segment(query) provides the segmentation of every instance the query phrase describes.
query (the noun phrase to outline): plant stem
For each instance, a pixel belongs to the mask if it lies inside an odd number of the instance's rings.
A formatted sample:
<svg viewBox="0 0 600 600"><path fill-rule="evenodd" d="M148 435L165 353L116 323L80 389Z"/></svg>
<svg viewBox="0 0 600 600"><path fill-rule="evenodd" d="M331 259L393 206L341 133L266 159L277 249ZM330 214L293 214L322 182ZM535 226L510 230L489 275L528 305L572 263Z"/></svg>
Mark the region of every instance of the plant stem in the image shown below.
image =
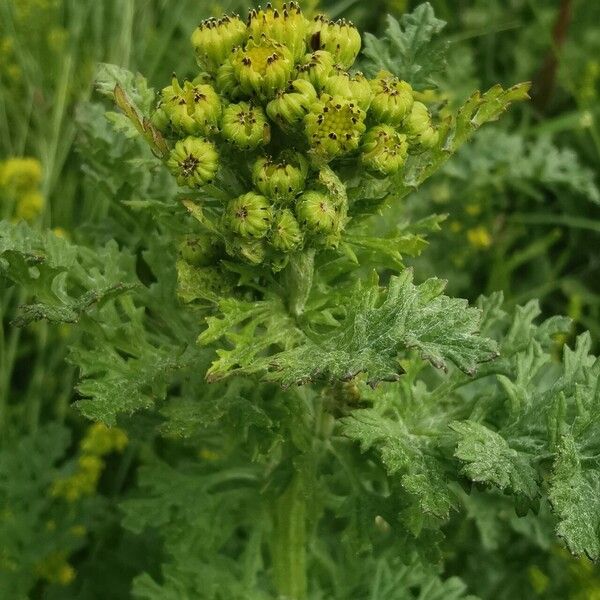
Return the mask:
<svg viewBox="0 0 600 600"><path fill-rule="evenodd" d="M303 479L300 474L296 474L283 494L275 501L274 514L274 524L272 548L273 575L276 588L281 600L305 600L307 596L306 557L306 499Z"/></svg>
<svg viewBox="0 0 600 600"><path fill-rule="evenodd" d="M312 288L314 269L314 264L315 250L311 249L292 257L284 273L285 283L285 287L288 291L288 307L291 314L297 318L302 315Z"/></svg>

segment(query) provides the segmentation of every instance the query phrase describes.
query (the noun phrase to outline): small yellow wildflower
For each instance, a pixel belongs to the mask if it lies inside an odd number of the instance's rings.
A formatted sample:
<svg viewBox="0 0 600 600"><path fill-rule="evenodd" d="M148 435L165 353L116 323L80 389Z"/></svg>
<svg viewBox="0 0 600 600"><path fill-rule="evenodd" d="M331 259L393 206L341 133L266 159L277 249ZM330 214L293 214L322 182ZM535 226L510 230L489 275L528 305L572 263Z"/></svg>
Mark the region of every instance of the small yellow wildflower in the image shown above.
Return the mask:
<svg viewBox="0 0 600 600"><path fill-rule="evenodd" d="M57 237L68 240L70 239L70 236L68 232L64 229L60 227L56 227L52 229L53 234Z"/></svg>
<svg viewBox="0 0 600 600"><path fill-rule="evenodd" d="M529 567L528 572L529 580L532 587L536 594L543 595L546 591L549 585L550 581L548 576L538 567L534 565L534 566Z"/></svg>
<svg viewBox="0 0 600 600"><path fill-rule="evenodd" d="M463 228L462 224L458 221L453 221L449 223L450 232L455 233L459 233Z"/></svg>
<svg viewBox="0 0 600 600"><path fill-rule="evenodd" d="M42 178L42 167L40 162L33 158L11 158L0 163L0 187L6 188L11 193L18 193L35 189L41 184Z"/></svg>
<svg viewBox="0 0 600 600"><path fill-rule="evenodd" d="M84 453L97 456L103 456L113 451L122 452L128 443L128 438L126 433L121 429L116 427L110 428L102 423L96 423L90 426L81 444L81 448Z"/></svg>
<svg viewBox="0 0 600 600"><path fill-rule="evenodd" d="M69 530L69 531L73 536L78 537L83 537L85 536L87 532L87 528L85 526L81 525L73 525Z"/></svg>
<svg viewBox="0 0 600 600"><path fill-rule="evenodd" d="M482 210L482 208L480 204L476 202L474 202L465 206L465 210L469 216L476 216L480 214Z"/></svg>
<svg viewBox="0 0 600 600"><path fill-rule="evenodd" d="M66 586L70 584L75 578L76 574L75 570L67 561L65 552L60 551L49 554L37 567L37 571L40 576L48 582Z"/></svg>
<svg viewBox="0 0 600 600"><path fill-rule="evenodd" d="M15 220L24 220L29 222L35 220L41 213L45 204L44 197L40 191L30 191L22 194L16 198L17 200L15 211Z"/></svg>
<svg viewBox="0 0 600 600"><path fill-rule="evenodd" d="M488 230L483 226L478 226L467 231L467 238L470 244L474 247L478 249L486 249L490 247L492 243L492 238Z"/></svg>

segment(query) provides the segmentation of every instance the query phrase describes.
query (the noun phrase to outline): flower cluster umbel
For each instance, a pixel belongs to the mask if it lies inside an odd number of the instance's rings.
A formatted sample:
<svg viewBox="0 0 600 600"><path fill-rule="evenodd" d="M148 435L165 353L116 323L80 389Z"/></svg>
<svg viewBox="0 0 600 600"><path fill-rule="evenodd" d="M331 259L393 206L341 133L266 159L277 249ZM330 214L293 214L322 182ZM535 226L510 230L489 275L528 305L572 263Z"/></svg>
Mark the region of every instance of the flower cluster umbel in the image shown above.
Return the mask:
<svg viewBox="0 0 600 600"><path fill-rule="evenodd" d="M192 246L197 263L214 254L219 243L228 255L255 264L267 262L277 269L285 264L286 256L307 247L336 247L348 220L345 194L332 194L318 175L327 165L335 174L337 164L353 165L353 171L366 170L384 178L402 169L409 153L419 153L436 145L438 136L427 107L416 100L411 86L388 72L379 72L372 80L351 69L361 48L361 36L353 24L344 20L332 21L321 15L308 21L296 3L289 2L280 11L271 6L251 11L245 23L236 15L202 21L191 38L202 73L192 81L179 82L175 76L170 86L163 89L152 122L172 143L167 165L181 187L197 188L218 182L223 161L233 155L240 163L238 172L248 172L248 191L224 204L217 228L221 237L209 243L186 240L185 251L188 255Z"/></svg>

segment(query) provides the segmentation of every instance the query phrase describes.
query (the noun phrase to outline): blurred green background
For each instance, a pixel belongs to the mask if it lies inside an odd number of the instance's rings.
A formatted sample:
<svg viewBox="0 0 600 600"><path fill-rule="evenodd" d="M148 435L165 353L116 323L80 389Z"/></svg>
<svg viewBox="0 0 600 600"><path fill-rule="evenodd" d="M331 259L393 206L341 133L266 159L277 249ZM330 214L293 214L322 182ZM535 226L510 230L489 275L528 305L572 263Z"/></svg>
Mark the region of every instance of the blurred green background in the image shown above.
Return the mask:
<svg viewBox="0 0 600 600"><path fill-rule="evenodd" d="M583 0L433 0L436 16L447 22L439 41L448 44L447 63L430 93L432 101L456 106L474 90L532 80L532 102L516 107L498 123L487 127L435 177L408 199L402 215L420 217L435 213L448 215L441 232L430 238L430 247L414 264L419 281L431 275L449 279L449 293L471 299L501 289L510 306L539 297L545 315L568 314L574 321L573 333L589 328L597 345L600 335L600 198L598 175L600 160L600 2ZM147 0L0 0L0 211L2 218L27 221L40 229L49 228L84 245L115 238L120 245L134 249L140 240L128 235L127 212L120 200L129 198L137 183L124 179L108 189L101 173L111 165L85 140L102 138L103 108L92 92L96 64L108 61L145 74L156 89L166 85L176 64L178 76L194 75L196 69L188 42L192 29L203 17L248 9L248 1ZM152 563L152 549L136 547L136 541L121 534L114 505L129 476L133 450L124 433L86 424L68 409L74 395L75 369L64 364L68 346L77 332L40 323L23 331L8 325L16 307L26 300L20 291L0 289L0 598L126 598L132 576ZM351 19L364 31L383 33L386 13L399 16L419 3L400 0L306 0L303 9ZM558 553L555 559L569 581L571 598L600 598L600 585L593 568L584 561L571 562ZM547 575L531 569L531 587L544 597ZM17 520L5 512L15 503L23 509ZM71 441L57 425L66 423L72 432ZM113 573L109 588L101 575L103 570ZM49 509L49 496L66 501ZM24 469L34 474L16 487ZM16 552L22 558L17 562L4 560ZM48 433L43 439L34 435L41 427ZM105 222L121 223L108 231ZM115 150L115 162L124 156Z"/></svg>

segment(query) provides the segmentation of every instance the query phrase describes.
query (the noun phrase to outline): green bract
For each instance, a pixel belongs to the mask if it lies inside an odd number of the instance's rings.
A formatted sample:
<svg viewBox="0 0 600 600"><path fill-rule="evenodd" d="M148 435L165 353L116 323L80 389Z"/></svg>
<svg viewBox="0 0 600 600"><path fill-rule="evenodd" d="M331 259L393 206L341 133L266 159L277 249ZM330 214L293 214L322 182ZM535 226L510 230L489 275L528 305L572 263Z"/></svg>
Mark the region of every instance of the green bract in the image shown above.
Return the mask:
<svg viewBox="0 0 600 600"><path fill-rule="evenodd" d="M386 123L396 126L400 125L410 112L412 108L414 100L411 86L406 82L399 79L388 72L382 71L377 76L371 83L373 94L370 110L371 114L377 119Z"/></svg>
<svg viewBox="0 0 600 600"><path fill-rule="evenodd" d="M317 234L330 234L334 233L340 224L339 215L336 209L334 200L327 194L317 191L306 191L298 200L296 207L296 214L299 221L309 232Z"/></svg>
<svg viewBox="0 0 600 600"><path fill-rule="evenodd" d="M303 239L303 235L297 220L291 210L287 209L283 209L276 214L274 218L270 240L271 245L276 249L283 252L290 252L296 250L302 243Z"/></svg>
<svg viewBox="0 0 600 600"><path fill-rule="evenodd" d="M262 145L266 145L270 139L270 128L262 107L254 106L246 102L230 105L223 111L222 128L223 138L242 149L252 149Z"/></svg>
<svg viewBox="0 0 600 600"><path fill-rule="evenodd" d="M332 54L336 63L340 64L344 68L349 68L354 62L361 48L361 39L360 34L353 24L343 19L334 22L329 20L321 14L314 19L309 30L308 45L313 51L320 50L326 50Z"/></svg>
<svg viewBox="0 0 600 600"><path fill-rule="evenodd" d="M286 89L279 92L275 98L269 102L266 108L269 118L282 127L285 128L301 121L308 112L313 104L317 99L317 95L313 85L308 81L300 79L291 82Z"/></svg>
<svg viewBox="0 0 600 600"><path fill-rule="evenodd" d="M431 116L427 107L423 103L416 101L413 105L412 109L404 121L403 125L411 145L411 151L416 152L435 146L438 140L438 136L437 132L433 126Z"/></svg>
<svg viewBox="0 0 600 600"><path fill-rule="evenodd" d="M263 34L258 38L250 37L246 45L235 49L230 59L235 76L239 82L242 91L250 95L254 94L261 98L270 98L279 90L285 87L293 70L293 56L286 46L269 38Z"/></svg>
<svg viewBox="0 0 600 600"><path fill-rule="evenodd" d="M225 222L228 228L233 232L243 237L260 238L264 237L269 230L272 218L272 213L271 206L267 198L254 192L250 192L229 202L226 208L225 215Z"/></svg>
<svg viewBox="0 0 600 600"><path fill-rule="evenodd" d="M255 162L252 173L253 183L262 194L279 201L289 201L299 192L303 189L308 170L308 164L305 158L299 153L291 153L281 156L276 160L269 157L261 157Z"/></svg>
<svg viewBox="0 0 600 600"><path fill-rule="evenodd" d="M213 143L203 138L189 137L176 142L167 162L167 166L176 179L178 184L182 186L199 187L212 181L218 169L218 155Z"/></svg>
<svg viewBox="0 0 600 600"><path fill-rule="evenodd" d="M194 32L191 38L199 63L209 72L215 72L236 46L243 42L247 35L246 26L237 16L224 16L218 19L213 18L203 21Z"/></svg>
<svg viewBox="0 0 600 600"><path fill-rule="evenodd" d="M380 125L372 128L366 132L361 148L361 159L363 163L367 168L388 175L398 171L403 165L406 159L408 152L408 144L406 135L398 132L389 125Z"/></svg>
<svg viewBox="0 0 600 600"><path fill-rule="evenodd" d="M299 79L304 79L310 82L317 90L321 90L324 86L328 78L333 71L335 63L333 56L329 52L322 50L318 50L304 56L297 66L297 75Z"/></svg>
<svg viewBox="0 0 600 600"><path fill-rule="evenodd" d="M310 111L305 118L305 129L308 141L313 149L319 156L329 160L337 156L349 153L358 148L361 137L365 130L364 122L366 114L358 105L358 103L340 96L331 96L324 93L317 102L313 104Z"/></svg>
<svg viewBox="0 0 600 600"><path fill-rule="evenodd" d="M327 79L324 85L324 91L333 96L339 96L356 102L362 110L368 110L371 103L373 92L370 83L366 77L360 72L353 75L339 68L336 72Z"/></svg>
<svg viewBox="0 0 600 600"><path fill-rule="evenodd" d="M269 6L264 10L260 9L251 11L248 20L248 31L256 40L263 35L284 45L289 49L294 59L298 60L305 52L305 40L308 24L299 6L296 2L283 3L281 12Z"/></svg>

